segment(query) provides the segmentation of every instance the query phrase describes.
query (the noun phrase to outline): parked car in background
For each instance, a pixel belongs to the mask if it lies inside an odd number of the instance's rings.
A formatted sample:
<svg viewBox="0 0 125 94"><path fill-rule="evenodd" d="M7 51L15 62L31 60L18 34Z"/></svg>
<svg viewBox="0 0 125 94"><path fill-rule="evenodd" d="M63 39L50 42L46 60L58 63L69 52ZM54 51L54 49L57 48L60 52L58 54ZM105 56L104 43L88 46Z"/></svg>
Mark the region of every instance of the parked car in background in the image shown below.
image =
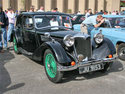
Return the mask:
<svg viewBox="0 0 125 94"><path fill-rule="evenodd" d="M13 33L12 37L14 49L15 53L21 53L25 55L34 60L39 61L44 64L45 71L47 76L49 80L55 83L56 83L60 82L63 77L64 72L67 71L78 70L80 74L85 73L96 71L101 71L106 72L111 66L113 62L117 58L113 57L113 55L114 51L111 49L113 45L107 45L111 43L108 39L104 38L102 34L100 33L99 33L91 40L90 36L79 32L75 32L72 30L72 26L71 19L70 15L62 13L44 12L25 12L20 14L17 18L16 27Z"/></svg>
<svg viewBox="0 0 125 94"><path fill-rule="evenodd" d="M113 44L116 48L116 50L117 54L120 59L125 61L125 16L119 15L104 15L102 16L106 18L105 23L98 28L94 28L91 32L91 37L94 37L95 34L99 33L100 29L101 30L103 35L107 38L111 40ZM74 30L77 31L81 31L80 28L80 24L78 25L79 24L75 25L74 26Z"/></svg>
<svg viewBox="0 0 125 94"><path fill-rule="evenodd" d="M124 15L125 15L125 11L123 11L119 14Z"/></svg>
<svg viewBox="0 0 125 94"><path fill-rule="evenodd" d="M71 15L72 17L72 22L73 26L75 24L81 24L85 19L85 15L83 14L74 14L76 15Z"/></svg>

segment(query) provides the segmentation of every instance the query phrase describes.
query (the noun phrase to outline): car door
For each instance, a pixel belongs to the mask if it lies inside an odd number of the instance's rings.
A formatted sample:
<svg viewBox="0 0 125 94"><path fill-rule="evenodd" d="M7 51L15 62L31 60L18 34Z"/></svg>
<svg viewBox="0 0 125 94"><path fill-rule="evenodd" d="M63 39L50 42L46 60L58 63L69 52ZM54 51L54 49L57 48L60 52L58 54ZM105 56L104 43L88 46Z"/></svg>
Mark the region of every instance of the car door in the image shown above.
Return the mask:
<svg viewBox="0 0 125 94"><path fill-rule="evenodd" d="M22 34L23 30L22 19L22 15L17 17L15 26L14 31L17 31L15 32L18 39L18 42L20 42L20 47L22 47L23 43L23 39Z"/></svg>
<svg viewBox="0 0 125 94"><path fill-rule="evenodd" d="M36 40L35 35L36 33L34 28L33 19L31 16L24 16L23 19L23 32L24 46L23 47L26 51L31 52L33 53L36 48Z"/></svg>

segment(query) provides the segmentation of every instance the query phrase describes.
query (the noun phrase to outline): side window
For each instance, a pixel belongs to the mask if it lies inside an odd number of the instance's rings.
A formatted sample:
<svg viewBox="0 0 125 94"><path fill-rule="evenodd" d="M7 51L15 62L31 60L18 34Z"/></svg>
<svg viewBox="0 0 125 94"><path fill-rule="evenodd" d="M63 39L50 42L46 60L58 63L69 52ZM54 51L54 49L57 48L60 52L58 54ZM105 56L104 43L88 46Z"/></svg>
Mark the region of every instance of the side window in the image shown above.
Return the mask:
<svg viewBox="0 0 125 94"><path fill-rule="evenodd" d="M33 18L31 17L24 17L23 24L24 26L23 27L27 29L32 29L33 27Z"/></svg>
<svg viewBox="0 0 125 94"><path fill-rule="evenodd" d="M102 23L103 24L99 27L110 28L110 26L108 22L106 22Z"/></svg>
<svg viewBox="0 0 125 94"><path fill-rule="evenodd" d="M105 21L105 22L100 25L100 27L109 28L110 28L110 22L107 18Z"/></svg>

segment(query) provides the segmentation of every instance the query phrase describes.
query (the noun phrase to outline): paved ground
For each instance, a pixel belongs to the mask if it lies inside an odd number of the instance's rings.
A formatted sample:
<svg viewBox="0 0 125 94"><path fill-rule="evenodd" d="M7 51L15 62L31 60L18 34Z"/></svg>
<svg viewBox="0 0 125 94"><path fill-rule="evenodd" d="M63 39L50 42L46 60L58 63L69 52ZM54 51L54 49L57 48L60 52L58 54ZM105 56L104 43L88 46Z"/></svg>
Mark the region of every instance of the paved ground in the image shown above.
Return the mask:
<svg viewBox="0 0 125 94"><path fill-rule="evenodd" d="M118 60L115 62L114 63L111 69L108 73L103 74L99 72L97 72L90 74L86 74L78 75L76 71L70 72L65 73L65 75L62 83L58 84L54 84L52 83L48 80L44 71L44 67L41 65L37 63L22 55L18 55L14 54L13 50L9 50L4 53L0 53L0 94L44 94L125 94L125 62Z"/></svg>

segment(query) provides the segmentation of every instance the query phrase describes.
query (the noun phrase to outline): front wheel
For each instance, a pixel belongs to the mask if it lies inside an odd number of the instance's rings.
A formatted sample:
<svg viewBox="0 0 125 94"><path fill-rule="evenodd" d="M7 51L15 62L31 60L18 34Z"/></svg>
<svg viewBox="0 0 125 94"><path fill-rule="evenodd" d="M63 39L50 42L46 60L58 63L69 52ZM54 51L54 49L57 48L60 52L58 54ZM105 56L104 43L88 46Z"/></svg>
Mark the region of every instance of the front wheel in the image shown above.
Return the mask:
<svg viewBox="0 0 125 94"><path fill-rule="evenodd" d="M57 62L54 56L54 55L51 50L47 49L44 54L44 65L45 71L49 80L55 83L57 83L61 81L63 76L63 72L58 71L57 68L58 63Z"/></svg>
<svg viewBox="0 0 125 94"><path fill-rule="evenodd" d="M17 41L14 35L13 40L13 45L14 51L16 54L20 54L20 52L17 45Z"/></svg>
<svg viewBox="0 0 125 94"><path fill-rule="evenodd" d="M123 43L119 45L118 48L117 52L119 59L123 60L124 62L125 60L125 43Z"/></svg>

